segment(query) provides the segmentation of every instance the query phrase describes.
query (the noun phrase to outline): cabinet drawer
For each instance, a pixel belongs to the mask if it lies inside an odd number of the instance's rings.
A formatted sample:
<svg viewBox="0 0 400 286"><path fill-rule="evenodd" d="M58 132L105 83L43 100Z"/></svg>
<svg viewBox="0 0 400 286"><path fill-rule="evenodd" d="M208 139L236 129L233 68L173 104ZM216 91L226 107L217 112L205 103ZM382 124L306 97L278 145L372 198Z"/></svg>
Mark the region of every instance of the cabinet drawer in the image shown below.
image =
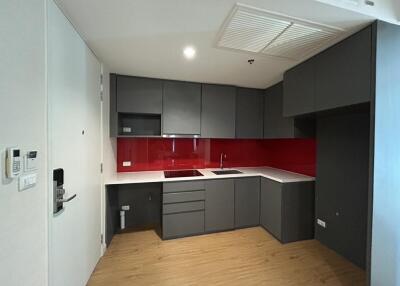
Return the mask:
<svg viewBox="0 0 400 286"><path fill-rule="evenodd" d="M204 181L189 181L185 182L181 182L165 183L163 185L163 192L166 193L174 192L191 191L204 190Z"/></svg>
<svg viewBox="0 0 400 286"><path fill-rule="evenodd" d="M205 200L205 192L203 191L194 191L190 192L170 193L163 194L163 203L176 203L183 202L198 201Z"/></svg>
<svg viewBox="0 0 400 286"><path fill-rule="evenodd" d="M173 214L163 215L163 238L172 238L184 236L204 233L204 211L197 211L199 212L194 212Z"/></svg>
<svg viewBox="0 0 400 286"><path fill-rule="evenodd" d="M164 204L163 207L163 214L167 214L184 212L195 211L204 210L205 205L204 201L197 201L193 202L186 202L182 203Z"/></svg>

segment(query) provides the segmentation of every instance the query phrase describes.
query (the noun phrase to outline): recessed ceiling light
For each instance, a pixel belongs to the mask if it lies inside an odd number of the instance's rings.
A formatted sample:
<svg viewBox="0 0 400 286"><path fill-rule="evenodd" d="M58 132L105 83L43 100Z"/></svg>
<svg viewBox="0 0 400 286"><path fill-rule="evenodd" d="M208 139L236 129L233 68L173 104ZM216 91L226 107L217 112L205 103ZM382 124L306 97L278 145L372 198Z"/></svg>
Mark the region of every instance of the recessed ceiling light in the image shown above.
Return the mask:
<svg viewBox="0 0 400 286"><path fill-rule="evenodd" d="M196 50L193 47L189 46L187 47L185 47L183 51L184 55L187 59L192 59L194 58L196 54Z"/></svg>

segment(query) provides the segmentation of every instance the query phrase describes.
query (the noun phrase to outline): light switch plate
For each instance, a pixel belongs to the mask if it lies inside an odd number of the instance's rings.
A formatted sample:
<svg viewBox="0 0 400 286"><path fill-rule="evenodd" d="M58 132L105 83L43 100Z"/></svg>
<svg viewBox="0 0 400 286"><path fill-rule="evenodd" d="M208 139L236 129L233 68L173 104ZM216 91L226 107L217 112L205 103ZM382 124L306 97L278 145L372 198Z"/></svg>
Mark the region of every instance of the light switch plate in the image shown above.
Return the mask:
<svg viewBox="0 0 400 286"><path fill-rule="evenodd" d="M35 173L33 174L23 175L19 177L19 191L22 191L31 188L35 186L37 182L37 174Z"/></svg>

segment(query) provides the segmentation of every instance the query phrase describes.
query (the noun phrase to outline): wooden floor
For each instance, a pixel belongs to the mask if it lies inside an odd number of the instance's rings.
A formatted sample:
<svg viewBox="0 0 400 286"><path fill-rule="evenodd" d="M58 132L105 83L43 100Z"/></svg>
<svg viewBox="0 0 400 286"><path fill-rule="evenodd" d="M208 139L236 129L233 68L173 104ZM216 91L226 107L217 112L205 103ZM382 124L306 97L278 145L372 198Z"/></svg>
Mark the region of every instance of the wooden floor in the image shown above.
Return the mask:
<svg viewBox="0 0 400 286"><path fill-rule="evenodd" d="M99 262L88 284L90 286L149 285L171 285L175 286L186 285L289 285L297 286L304 285L310 286L315 285L365 285L365 272L314 240L293 243L282 245L261 227L252 228L186 238L164 241L159 238L154 231L146 231L116 235L106 253Z"/></svg>

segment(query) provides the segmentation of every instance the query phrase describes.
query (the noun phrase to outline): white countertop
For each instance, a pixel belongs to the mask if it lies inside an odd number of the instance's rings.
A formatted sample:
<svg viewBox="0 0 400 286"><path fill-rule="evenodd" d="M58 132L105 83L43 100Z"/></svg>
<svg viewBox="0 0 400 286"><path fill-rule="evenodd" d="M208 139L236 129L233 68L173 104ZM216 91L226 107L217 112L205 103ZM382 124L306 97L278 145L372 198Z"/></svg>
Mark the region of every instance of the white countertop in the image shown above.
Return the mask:
<svg viewBox="0 0 400 286"><path fill-rule="evenodd" d="M315 181L314 177L304 175L283 170L270 167L240 167L236 168L226 168L223 170L228 170L232 169L241 171L243 174L217 175L211 172L219 169L215 168L209 169L197 169L204 176L191 177L165 178L163 171L148 171L120 173L116 173L113 177L106 180L105 185L125 184L140 183L165 182L187 181L198 180L206 180L213 179L234 178L260 176L282 183L286 183L308 181Z"/></svg>

